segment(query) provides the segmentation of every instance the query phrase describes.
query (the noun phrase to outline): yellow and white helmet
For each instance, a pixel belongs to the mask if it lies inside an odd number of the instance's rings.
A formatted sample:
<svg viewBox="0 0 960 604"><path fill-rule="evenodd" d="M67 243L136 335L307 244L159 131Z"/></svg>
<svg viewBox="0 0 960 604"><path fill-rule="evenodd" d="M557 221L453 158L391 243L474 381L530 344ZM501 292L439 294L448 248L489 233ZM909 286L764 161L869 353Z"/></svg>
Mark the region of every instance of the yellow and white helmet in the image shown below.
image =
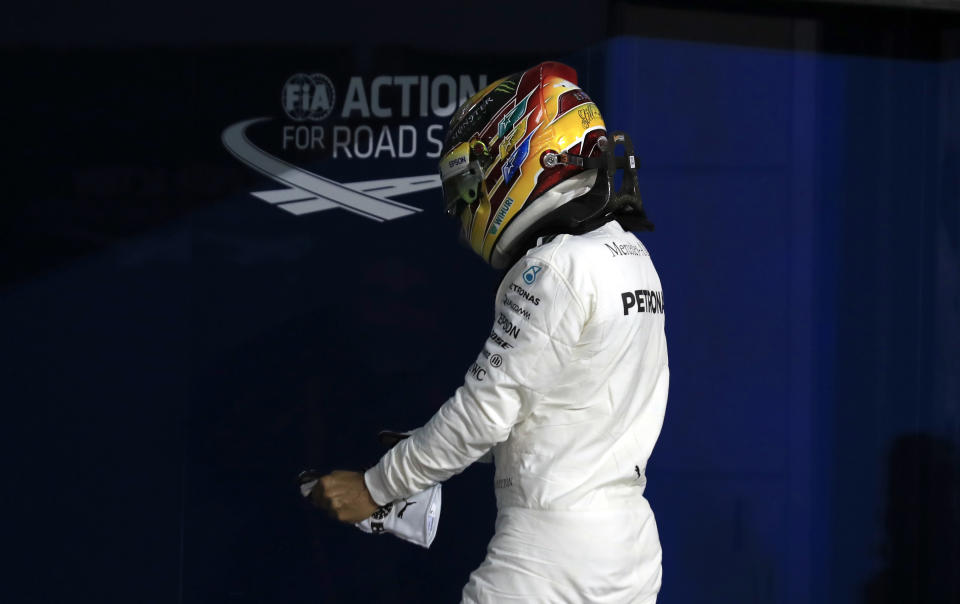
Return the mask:
<svg viewBox="0 0 960 604"><path fill-rule="evenodd" d="M603 157L608 147L606 126L597 106L577 84L577 74L571 67L555 62L545 62L525 71L497 80L466 101L452 116L444 143L440 167L446 213L461 218L463 236L472 249L495 268L504 268L532 244L536 237L546 233L568 231L588 215L610 215L612 176L603 183L597 178L598 171L607 172ZM592 197L603 207L579 208L577 216L560 210L597 189L595 184L607 189ZM630 148L630 168L634 167ZM619 160L617 167L627 167ZM639 195L635 200L639 212Z"/></svg>

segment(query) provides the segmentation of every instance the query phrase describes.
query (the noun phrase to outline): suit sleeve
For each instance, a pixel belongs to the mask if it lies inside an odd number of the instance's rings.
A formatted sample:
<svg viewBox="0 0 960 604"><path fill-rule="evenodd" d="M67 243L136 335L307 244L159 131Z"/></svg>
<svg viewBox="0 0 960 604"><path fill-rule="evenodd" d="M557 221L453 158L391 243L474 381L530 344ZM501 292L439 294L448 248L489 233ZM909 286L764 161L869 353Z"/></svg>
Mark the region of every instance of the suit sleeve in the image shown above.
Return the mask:
<svg viewBox="0 0 960 604"><path fill-rule="evenodd" d="M564 274L546 259L528 255L510 269L498 290L493 328L480 353L466 374L465 381L427 423L385 454L376 466L366 472L365 481L374 501L383 504L417 493L460 472L508 437L513 426L529 412L539 393L549 389L562 375L564 366L570 358L587 318L585 309Z"/></svg>

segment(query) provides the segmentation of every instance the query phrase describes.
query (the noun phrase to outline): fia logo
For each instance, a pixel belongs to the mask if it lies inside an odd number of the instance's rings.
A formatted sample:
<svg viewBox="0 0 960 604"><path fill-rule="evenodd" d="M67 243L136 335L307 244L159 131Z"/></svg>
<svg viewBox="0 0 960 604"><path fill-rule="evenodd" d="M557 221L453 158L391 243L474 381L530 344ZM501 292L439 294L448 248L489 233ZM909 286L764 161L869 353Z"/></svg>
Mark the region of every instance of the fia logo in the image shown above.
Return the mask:
<svg viewBox="0 0 960 604"><path fill-rule="evenodd" d="M524 282L528 285L532 285L535 281L539 272L542 270L542 266L532 266L525 271L522 276Z"/></svg>
<svg viewBox="0 0 960 604"><path fill-rule="evenodd" d="M283 86L281 102L286 115L294 121L320 121L329 116L333 109L336 98L335 89L331 81L326 75L318 73L311 74L297 73L290 77Z"/></svg>

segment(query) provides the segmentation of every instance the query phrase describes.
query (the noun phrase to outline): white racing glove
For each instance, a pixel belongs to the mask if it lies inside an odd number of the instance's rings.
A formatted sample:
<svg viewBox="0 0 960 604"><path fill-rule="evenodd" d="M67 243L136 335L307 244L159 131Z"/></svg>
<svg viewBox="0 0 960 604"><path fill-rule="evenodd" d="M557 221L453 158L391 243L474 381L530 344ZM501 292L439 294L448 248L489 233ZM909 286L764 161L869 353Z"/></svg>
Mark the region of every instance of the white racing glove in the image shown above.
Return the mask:
<svg viewBox="0 0 960 604"><path fill-rule="evenodd" d="M436 484L426 490L403 500L398 500L380 507L368 518L353 525L364 532L374 534L388 533L425 548L429 548L436 535L441 508L441 484ZM320 472L306 471L300 474L300 493L307 499L320 478Z"/></svg>
<svg viewBox="0 0 960 604"><path fill-rule="evenodd" d="M441 484L436 484L426 490L412 496L405 500L398 500L381 507L369 518L354 525L366 533L379 534L385 532L425 548L429 548L435 537L439 521L441 506Z"/></svg>
<svg viewBox="0 0 960 604"><path fill-rule="evenodd" d="M374 534L389 533L399 538L428 549L436 536L441 508L441 484L436 484L431 487L404 500L397 500L380 507L368 518L353 525L364 532ZM300 492L304 498L309 499L312 491L322 474L316 471L310 470L299 473ZM389 448L407 437L409 433L383 431L378 436L380 442Z"/></svg>

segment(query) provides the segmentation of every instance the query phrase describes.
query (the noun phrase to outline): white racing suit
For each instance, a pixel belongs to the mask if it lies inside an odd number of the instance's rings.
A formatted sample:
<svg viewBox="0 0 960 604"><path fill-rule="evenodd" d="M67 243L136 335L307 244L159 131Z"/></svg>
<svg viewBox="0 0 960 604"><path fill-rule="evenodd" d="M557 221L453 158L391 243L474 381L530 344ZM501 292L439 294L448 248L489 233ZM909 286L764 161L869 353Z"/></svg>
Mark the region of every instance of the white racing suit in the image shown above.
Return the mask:
<svg viewBox="0 0 960 604"><path fill-rule="evenodd" d="M492 449L496 463L495 484L498 510L496 529L483 564L472 573L463 591L463 602L655 602L661 579L661 551L654 516L644 496L646 464L661 429L667 398L669 373L664 328L663 299L659 277L643 244L614 221L580 236L561 235L532 249L508 271L497 292L494 328L463 384L426 424L385 454L364 476L373 500L381 504L401 499L455 475Z"/></svg>

